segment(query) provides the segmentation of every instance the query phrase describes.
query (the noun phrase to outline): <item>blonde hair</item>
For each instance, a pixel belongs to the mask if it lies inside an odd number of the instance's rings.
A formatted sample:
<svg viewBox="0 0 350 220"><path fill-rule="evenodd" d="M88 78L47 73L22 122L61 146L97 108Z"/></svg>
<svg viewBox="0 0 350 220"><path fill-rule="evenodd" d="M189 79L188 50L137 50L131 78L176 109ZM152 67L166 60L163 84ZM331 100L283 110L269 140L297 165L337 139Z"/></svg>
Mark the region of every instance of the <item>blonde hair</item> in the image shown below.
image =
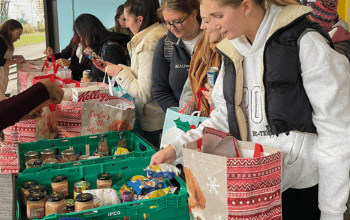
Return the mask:
<svg viewBox="0 0 350 220"><path fill-rule="evenodd" d="M268 3L274 4L278 6L296 5L301 5L301 3L299 1L295 0L252 0L257 4L259 4L265 7ZM218 2L220 5L227 6L237 7L241 5L242 1L243 0L212 0ZM200 0L201 3L202 0Z"/></svg>
<svg viewBox="0 0 350 220"><path fill-rule="evenodd" d="M198 53L201 54L200 59L206 64L208 64L210 60L210 59L211 52L210 54L211 47L210 49L211 45L209 38L206 32L207 31L203 31L199 39L198 38L198 42L203 42L201 47L198 48ZM219 42L223 40L225 36L221 35L221 38Z"/></svg>

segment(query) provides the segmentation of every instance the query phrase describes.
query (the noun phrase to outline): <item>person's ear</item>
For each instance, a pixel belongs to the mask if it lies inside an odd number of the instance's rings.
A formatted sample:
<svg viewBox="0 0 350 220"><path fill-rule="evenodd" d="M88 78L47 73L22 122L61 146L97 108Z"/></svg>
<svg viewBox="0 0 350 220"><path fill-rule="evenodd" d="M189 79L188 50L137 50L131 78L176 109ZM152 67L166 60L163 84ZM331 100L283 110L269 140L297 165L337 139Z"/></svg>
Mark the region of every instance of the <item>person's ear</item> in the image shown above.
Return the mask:
<svg viewBox="0 0 350 220"><path fill-rule="evenodd" d="M191 17L192 15L194 19L195 18L197 17L198 12L195 8L191 13L192 13Z"/></svg>
<svg viewBox="0 0 350 220"><path fill-rule="evenodd" d="M241 4L243 11L244 15L247 17L249 17L250 12L251 14L252 8L252 3L251 1L253 0L243 0Z"/></svg>
<svg viewBox="0 0 350 220"><path fill-rule="evenodd" d="M143 17L142 16L138 16L137 18L137 22L141 25L143 21Z"/></svg>

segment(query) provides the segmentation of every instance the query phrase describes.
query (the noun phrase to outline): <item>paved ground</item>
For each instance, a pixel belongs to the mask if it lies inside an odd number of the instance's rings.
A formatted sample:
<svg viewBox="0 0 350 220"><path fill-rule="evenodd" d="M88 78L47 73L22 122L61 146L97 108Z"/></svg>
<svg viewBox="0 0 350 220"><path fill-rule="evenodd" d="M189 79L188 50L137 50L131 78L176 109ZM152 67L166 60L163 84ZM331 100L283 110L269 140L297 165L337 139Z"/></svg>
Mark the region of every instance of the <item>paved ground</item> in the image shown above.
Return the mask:
<svg viewBox="0 0 350 220"><path fill-rule="evenodd" d="M15 48L15 55L23 55L26 60L34 60L44 56L43 52L46 48L46 42L41 42L43 43L34 44L32 45ZM15 74L11 74L11 72L13 72L16 70L14 69L11 70L13 71L10 70L10 75L9 77L10 79L9 84L7 90L7 94L13 93L14 95L16 93L17 85L17 75Z"/></svg>
<svg viewBox="0 0 350 220"><path fill-rule="evenodd" d="M46 42L42 42L42 43L26 46L15 48L15 55L23 55L25 59L26 59L30 60L35 59L42 56L43 54L43 52L46 48Z"/></svg>

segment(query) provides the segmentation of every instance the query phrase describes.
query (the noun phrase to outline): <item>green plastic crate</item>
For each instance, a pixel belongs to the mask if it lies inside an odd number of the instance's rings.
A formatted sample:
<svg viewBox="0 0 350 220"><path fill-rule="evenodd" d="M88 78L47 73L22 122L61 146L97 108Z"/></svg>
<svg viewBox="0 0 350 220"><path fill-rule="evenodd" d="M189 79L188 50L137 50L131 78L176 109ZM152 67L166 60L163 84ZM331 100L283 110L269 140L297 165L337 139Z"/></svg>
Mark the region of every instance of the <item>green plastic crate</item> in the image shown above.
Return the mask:
<svg viewBox="0 0 350 220"><path fill-rule="evenodd" d="M114 205L76 212L64 214L53 214L45 217L44 220L57 220L63 217L74 217L89 220L107 220L111 219L118 220L123 220L123 217L128 216L130 220L144 220L144 214L148 214L148 220L190 220L188 204L187 200L188 196L185 183L179 176L170 183L180 188L175 194L170 194L157 198ZM143 169L149 165L150 157L146 157L134 159L116 160L100 164L91 164L83 166L71 167L60 169L49 168L33 173L20 173L16 182L17 216L17 220L22 220L26 219L26 211L25 206L21 205L21 199L20 194L21 186L25 181L32 180L38 181L40 185L45 185L50 195L51 191L51 177L58 175L66 175L69 182L70 195L73 195L73 186L75 182L80 181L82 177L91 184L91 189L95 189L97 176L99 173L106 172L111 173L113 177L113 185L125 178L128 179L135 175L145 175Z"/></svg>
<svg viewBox="0 0 350 220"><path fill-rule="evenodd" d="M100 140L99 135L92 135L69 138L56 139L52 140L42 140L34 142L23 143L19 145L18 156L20 167L20 172L29 173L35 173L47 169L62 169L78 165L85 165L95 163L104 163L109 162L115 160L125 160L131 158L137 159L152 156L156 151L151 147L150 143L146 141L134 132L130 131L125 131L124 137L127 143L127 147L130 152L129 154L113 156L114 152L119 139L119 133L112 131L105 133L107 136L107 143L109 146L111 156L87 160L84 160L59 164L48 164L43 166L39 168L35 168L25 169L25 158L24 154L29 151L36 151L40 154L41 151L45 149L52 149L55 151L57 147L60 152L67 149L71 146L73 146L76 153L80 152L85 155L85 145L89 144L90 155L97 149L99 141ZM140 149L138 144L142 144L146 149Z"/></svg>

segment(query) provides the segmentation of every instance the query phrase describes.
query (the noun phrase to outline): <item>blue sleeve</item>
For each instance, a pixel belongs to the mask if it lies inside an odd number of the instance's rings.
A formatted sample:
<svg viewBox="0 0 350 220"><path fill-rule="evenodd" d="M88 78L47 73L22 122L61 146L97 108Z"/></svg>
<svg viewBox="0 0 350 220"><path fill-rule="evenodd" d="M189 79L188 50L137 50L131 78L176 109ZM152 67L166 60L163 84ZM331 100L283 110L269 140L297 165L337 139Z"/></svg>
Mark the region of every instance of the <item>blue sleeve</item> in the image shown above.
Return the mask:
<svg viewBox="0 0 350 220"><path fill-rule="evenodd" d="M178 101L174 95L170 86L169 82L170 62L165 59L164 54L164 42L165 36L159 40L156 46L154 55L153 59L152 70L152 93L153 97L158 103L165 113L167 108L171 107L178 106Z"/></svg>
<svg viewBox="0 0 350 220"><path fill-rule="evenodd" d="M5 54L8 48L8 47L5 42L3 38L1 36L0 38L0 66L4 66L6 62L6 59L4 57Z"/></svg>

